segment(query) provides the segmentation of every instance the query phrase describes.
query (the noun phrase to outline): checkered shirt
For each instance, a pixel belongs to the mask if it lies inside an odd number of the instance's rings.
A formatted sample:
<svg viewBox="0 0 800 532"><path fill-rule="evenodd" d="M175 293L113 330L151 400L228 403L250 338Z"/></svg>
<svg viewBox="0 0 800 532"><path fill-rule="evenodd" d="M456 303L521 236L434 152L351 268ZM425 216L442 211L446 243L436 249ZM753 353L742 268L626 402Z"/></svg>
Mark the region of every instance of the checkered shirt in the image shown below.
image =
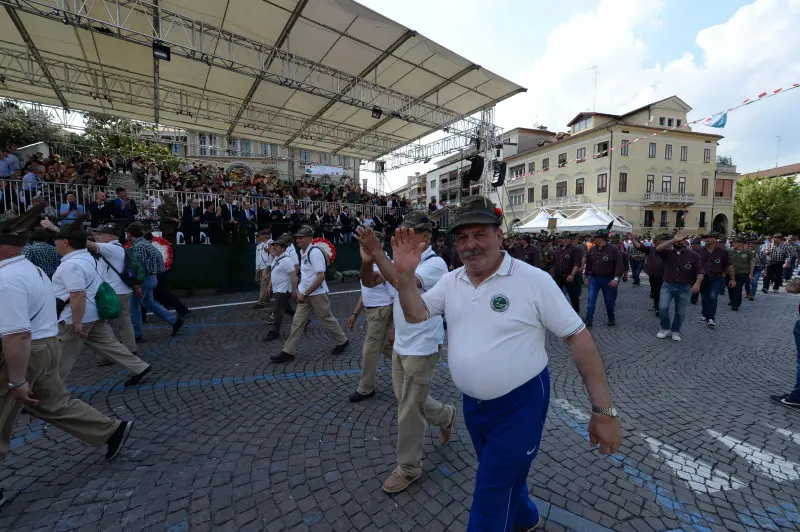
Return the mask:
<svg viewBox="0 0 800 532"><path fill-rule="evenodd" d="M45 272L51 279L60 263L61 257L54 246L43 242L34 242L25 245L22 250L22 253L25 258Z"/></svg>
<svg viewBox="0 0 800 532"><path fill-rule="evenodd" d="M148 241L143 238L139 238L133 243L132 248L137 257L144 267L146 275L154 275L166 272L164 261L161 252L157 249Z"/></svg>

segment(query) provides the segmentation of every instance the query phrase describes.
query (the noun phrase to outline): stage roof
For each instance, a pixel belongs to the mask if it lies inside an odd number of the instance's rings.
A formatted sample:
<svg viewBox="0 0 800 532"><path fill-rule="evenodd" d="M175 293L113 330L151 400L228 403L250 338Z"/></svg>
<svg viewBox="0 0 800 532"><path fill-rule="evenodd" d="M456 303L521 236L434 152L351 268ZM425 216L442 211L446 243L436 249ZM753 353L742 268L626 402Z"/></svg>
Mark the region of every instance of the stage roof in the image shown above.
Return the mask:
<svg viewBox="0 0 800 532"><path fill-rule="evenodd" d="M0 92L0 96L81 110L101 112L171 126L194 129L368 159L374 159L451 124L447 129L466 136L477 121L462 118L526 89L475 64L427 38L351 0L97 0L85 1L41 0L0 0ZM171 60L154 61L152 44L155 39L170 48ZM372 118L373 106L381 107L381 119Z"/></svg>

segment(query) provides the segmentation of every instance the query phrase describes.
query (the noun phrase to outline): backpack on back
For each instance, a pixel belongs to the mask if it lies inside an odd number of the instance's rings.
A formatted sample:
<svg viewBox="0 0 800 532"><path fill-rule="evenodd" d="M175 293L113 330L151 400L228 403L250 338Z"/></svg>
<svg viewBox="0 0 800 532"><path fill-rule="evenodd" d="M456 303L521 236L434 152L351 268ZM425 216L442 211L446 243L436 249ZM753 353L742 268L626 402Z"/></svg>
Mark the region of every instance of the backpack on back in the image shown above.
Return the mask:
<svg viewBox="0 0 800 532"><path fill-rule="evenodd" d="M107 259L100 254L100 258L104 260L111 270L115 272L120 278L124 284L131 288L142 284L146 276L144 267L132 248L124 249L125 253L124 265L122 271L118 271Z"/></svg>

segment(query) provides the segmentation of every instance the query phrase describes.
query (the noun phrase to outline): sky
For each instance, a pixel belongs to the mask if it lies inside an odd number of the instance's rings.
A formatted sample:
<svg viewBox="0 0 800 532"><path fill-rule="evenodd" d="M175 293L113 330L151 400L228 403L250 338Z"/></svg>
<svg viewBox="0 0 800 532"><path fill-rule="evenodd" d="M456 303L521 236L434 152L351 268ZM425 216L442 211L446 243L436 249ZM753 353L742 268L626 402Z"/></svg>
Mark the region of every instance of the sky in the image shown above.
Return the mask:
<svg viewBox="0 0 800 532"><path fill-rule="evenodd" d="M496 121L504 130L541 124L553 131L567 131L567 123L580 111L592 109L594 94L593 64L598 68L596 111L618 114L676 94L693 108L690 121L733 107L761 93L800 82L800 0L572 0L568 2L545 2L541 0L497 0L489 3L478 0L357 0L363 4L458 53L468 59L529 89L497 106ZM717 154L731 156L741 173L774 167L777 159L780 166L800 162L800 89L755 103L730 113L726 128L713 130L697 124L693 130L723 134ZM407 176L433 168L433 164L418 164L387 173L391 189L404 185ZM374 175L364 173L370 186L374 186Z"/></svg>

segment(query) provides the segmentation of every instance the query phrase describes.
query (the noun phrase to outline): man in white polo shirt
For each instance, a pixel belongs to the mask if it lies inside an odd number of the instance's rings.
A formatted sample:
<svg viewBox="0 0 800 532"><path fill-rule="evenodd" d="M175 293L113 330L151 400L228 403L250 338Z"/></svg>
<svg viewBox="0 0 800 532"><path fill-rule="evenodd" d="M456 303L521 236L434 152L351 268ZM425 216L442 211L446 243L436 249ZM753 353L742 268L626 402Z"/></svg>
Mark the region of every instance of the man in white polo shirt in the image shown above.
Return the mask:
<svg viewBox="0 0 800 532"><path fill-rule="evenodd" d="M270 245L273 241L269 234L269 229L264 229L256 234L256 240L257 244L255 252L255 269L256 273L255 278L257 284L259 284L259 298L253 308L258 309L265 308L270 299L268 291L270 280L269 269L275 258L270 254Z"/></svg>
<svg viewBox="0 0 800 532"><path fill-rule="evenodd" d="M367 331L363 346L362 357L362 369L357 390L351 394L349 398L350 402L359 402L374 396L376 385L376 374L380 356L387 342L387 335L392 322L393 296L393 288L385 281L373 287L367 287L361 281L361 296L347 323L347 327L352 330L363 307L367 318ZM385 241L385 234L376 231L375 234L382 247ZM373 272L379 273L377 265L373 264Z"/></svg>
<svg viewBox="0 0 800 532"><path fill-rule="evenodd" d="M292 294L297 290L297 282L296 270L299 265L296 252L292 244L291 234L286 233L275 240L270 240L269 250L273 258L268 276L267 282L271 283L274 296L272 312L272 328L263 340L268 342L280 338L280 331L284 316L289 308Z"/></svg>
<svg viewBox="0 0 800 532"><path fill-rule="evenodd" d="M464 418L479 460L468 531L533 530L539 523L538 509L528 495L527 478L530 466L539 449L549 401L549 375L545 348L546 330L563 338L570 348L591 400L593 413L589 425L590 442L600 445L600 453L614 453L621 443L621 428L613 407L602 360L585 326L547 273L515 259L499 249L502 239L501 216L489 200L479 195L464 199L451 229L456 235L456 246L465 266L447 274L425 294L419 294L416 271L428 250L410 230L400 227L392 241L394 263L398 278L398 297L405 319L416 326L445 316L448 324L448 360L453 382L463 393Z"/></svg>
<svg viewBox="0 0 800 532"><path fill-rule="evenodd" d="M441 315L413 323L406 321L396 295L393 304L393 316L395 328L394 349L392 357L392 378L393 388L398 401L398 424L397 467L383 483L383 490L389 493L401 492L422 475L422 452L425 435L426 422L439 427L439 443L444 446L450 440L456 417L456 407L438 402L427 394L440 356L444 337L443 321ZM431 248L432 223L425 211L415 209L404 220L400 225L423 253L411 274L413 279L412 287L418 294L432 289L448 271L446 264ZM373 287L385 282L397 287L399 277L395 267L383 251L382 247L370 228L359 227L357 231L362 257L361 280L365 287ZM380 273L374 273L373 262L378 266Z"/></svg>

